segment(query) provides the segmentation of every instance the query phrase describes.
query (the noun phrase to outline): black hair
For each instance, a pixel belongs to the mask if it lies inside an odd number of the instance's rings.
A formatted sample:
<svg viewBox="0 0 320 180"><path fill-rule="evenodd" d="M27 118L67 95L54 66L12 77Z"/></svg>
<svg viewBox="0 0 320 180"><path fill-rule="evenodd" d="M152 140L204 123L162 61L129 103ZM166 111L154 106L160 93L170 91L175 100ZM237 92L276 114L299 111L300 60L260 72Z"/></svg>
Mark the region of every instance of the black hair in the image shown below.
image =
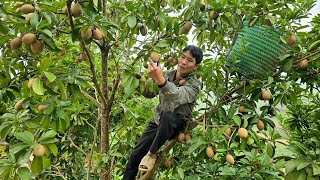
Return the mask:
<svg viewBox="0 0 320 180"><path fill-rule="evenodd" d="M193 45L189 45L187 46L183 49L183 52L190 51L191 55L196 59L196 64L202 63L201 62L203 58L203 51L198 47Z"/></svg>

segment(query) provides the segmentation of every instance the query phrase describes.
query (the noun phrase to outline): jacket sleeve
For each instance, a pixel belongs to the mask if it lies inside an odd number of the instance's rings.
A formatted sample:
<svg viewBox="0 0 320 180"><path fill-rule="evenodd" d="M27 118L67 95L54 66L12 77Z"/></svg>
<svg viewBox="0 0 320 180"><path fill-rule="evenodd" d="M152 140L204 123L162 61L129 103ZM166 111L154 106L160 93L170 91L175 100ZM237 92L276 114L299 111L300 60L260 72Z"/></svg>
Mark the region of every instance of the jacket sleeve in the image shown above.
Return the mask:
<svg viewBox="0 0 320 180"><path fill-rule="evenodd" d="M167 82L165 86L160 89L162 93L166 96L166 99L170 99L175 105L175 107L176 107L182 104L192 103L196 101L198 93L200 91L198 82L194 79L190 79L192 80L188 80L184 86L176 87L174 83L170 82Z"/></svg>

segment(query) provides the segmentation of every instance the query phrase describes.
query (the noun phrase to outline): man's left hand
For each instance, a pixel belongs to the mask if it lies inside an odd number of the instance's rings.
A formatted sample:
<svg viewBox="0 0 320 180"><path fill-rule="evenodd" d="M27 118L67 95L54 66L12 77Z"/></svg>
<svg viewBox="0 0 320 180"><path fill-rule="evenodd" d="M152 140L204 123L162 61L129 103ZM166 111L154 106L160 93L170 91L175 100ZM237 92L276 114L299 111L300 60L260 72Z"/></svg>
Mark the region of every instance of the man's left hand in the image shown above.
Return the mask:
<svg viewBox="0 0 320 180"><path fill-rule="evenodd" d="M154 63L151 59L152 58L148 58L150 64L149 64L147 72L148 72L148 76L154 80L158 85L161 85L165 83L165 78L163 76L162 71L160 65L160 63L158 63L158 65Z"/></svg>

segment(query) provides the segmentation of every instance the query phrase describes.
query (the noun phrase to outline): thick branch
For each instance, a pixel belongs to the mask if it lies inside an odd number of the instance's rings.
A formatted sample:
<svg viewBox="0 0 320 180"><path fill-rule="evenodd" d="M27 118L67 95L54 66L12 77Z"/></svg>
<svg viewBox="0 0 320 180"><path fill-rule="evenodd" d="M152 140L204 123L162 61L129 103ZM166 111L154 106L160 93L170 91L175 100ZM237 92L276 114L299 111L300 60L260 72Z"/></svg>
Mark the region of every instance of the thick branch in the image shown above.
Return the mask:
<svg viewBox="0 0 320 180"><path fill-rule="evenodd" d="M91 96L91 95L84 91L81 91L81 92L85 97L91 101L99 108L101 108L101 105L98 100L97 100Z"/></svg>
<svg viewBox="0 0 320 180"><path fill-rule="evenodd" d="M101 46L100 50L101 50L102 61L101 66L102 71L101 74L102 80L101 87L104 98L107 100L109 99L108 94L108 55L110 48L105 46ZM106 107L108 106L107 101L104 102L104 107Z"/></svg>
<svg viewBox="0 0 320 180"><path fill-rule="evenodd" d="M67 8L68 16L70 21L70 25L72 32L73 35L74 28L72 16L71 11L71 2L72 4L73 0L67 0Z"/></svg>
<svg viewBox="0 0 320 180"><path fill-rule="evenodd" d="M119 81L120 83L120 77L121 79L119 68L117 68L117 76L115 81L114 86L112 90L112 92L110 98L108 102L107 111L107 115L108 117L111 110L112 105L113 107L114 99L115 95L118 89Z"/></svg>

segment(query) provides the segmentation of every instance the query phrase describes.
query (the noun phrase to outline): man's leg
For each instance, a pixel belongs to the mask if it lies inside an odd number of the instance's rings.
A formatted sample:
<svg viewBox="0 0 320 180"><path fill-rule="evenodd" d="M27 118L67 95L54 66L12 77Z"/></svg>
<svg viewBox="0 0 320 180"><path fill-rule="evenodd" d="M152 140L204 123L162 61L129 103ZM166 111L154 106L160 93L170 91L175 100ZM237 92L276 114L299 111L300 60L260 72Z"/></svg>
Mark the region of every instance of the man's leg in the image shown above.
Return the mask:
<svg viewBox="0 0 320 180"><path fill-rule="evenodd" d="M140 138L137 145L136 146L132 151L125 169L124 174L123 180L134 180L136 176L138 171L138 167L142 158L146 155L149 150L152 143L156 135L158 126L154 121L155 120L151 120L146 128L144 132Z"/></svg>
<svg viewBox="0 0 320 180"><path fill-rule="evenodd" d="M159 122L159 126L156 135L150 148L150 152L153 154L156 154L157 152L164 143L168 140L176 136L184 127L186 122L181 118L172 112L163 112L161 115Z"/></svg>

